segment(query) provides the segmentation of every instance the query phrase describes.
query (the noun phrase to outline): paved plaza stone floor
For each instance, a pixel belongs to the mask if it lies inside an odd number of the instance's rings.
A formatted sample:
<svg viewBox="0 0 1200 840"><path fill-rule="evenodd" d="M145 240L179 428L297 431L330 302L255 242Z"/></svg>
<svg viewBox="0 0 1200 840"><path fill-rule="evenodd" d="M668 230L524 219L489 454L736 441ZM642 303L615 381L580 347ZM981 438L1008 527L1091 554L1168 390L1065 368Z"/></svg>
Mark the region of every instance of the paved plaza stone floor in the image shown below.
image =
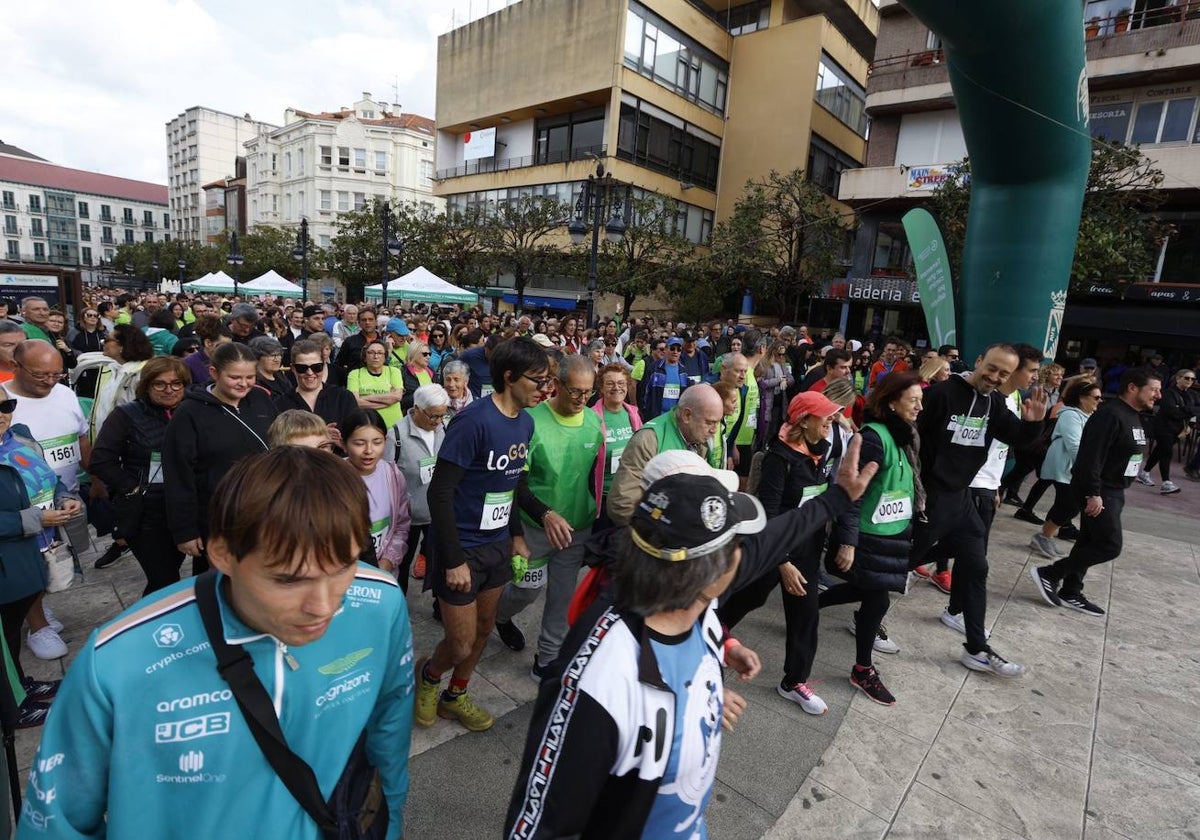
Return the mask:
<svg viewBox="0 0 1200 840"><path fill-rule="evenodd" d="M894 656L876 655L876 665L899 702L884 708L853 691L847 680L853 657L849 606L824 611L813 685L830 706L828 714L814 718L775 694L783 659L782 614L778 596L738 627L738 637L761 654L765 670L754 683L736 685L750 703L736 731L725 738L709 820L713 840L832 838L1008 839L1200 840L1200 524L1200 485L1182 481L1183 493L1168 497L1136 484L1128 493L1124 555L1088 577L1087 593L1109 612L1099 619L1041 603L1027 574L1030 563L1045 563L1026 547L1035 528L1012 519L1010 506L999 513L991 541L988 622L997 651L1030 667L1027 677L1009 681L969 672L957 663L962 638L938 622L947 598L925 583L894 602L886 626L902 650ZM521 754L536 686L528 675L532 653L512 654L493 637L470 688L498 719L493 731L476 735L444 720L414 734L406 837L463 840L498 836ZM92 571L93 551L85 557L87 581L48 599L69 629L63 633L74 654L91 629L137 599L144 582L131 556L107 570ZM409 595L417 653L427 652L441 634L430 614L429 595ZM23 661L31 675L59 677L72 659L42 663L23 650ZM26 774L41 730L18 733L18 762ZM533 645L539 614L536 606L517 618Z"/></svg>

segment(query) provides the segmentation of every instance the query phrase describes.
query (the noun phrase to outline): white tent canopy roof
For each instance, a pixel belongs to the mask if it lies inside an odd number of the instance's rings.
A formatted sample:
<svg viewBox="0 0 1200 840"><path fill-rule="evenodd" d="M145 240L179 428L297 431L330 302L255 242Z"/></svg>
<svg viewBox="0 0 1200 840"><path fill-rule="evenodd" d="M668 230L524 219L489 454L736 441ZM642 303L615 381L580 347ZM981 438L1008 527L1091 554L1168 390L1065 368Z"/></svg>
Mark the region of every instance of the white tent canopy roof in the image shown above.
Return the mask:
<svg viewBox="0 0 1200 840"><path fill-rule="evenodd" d="M190 291L213 292L232 292L234 287L234 280L222 271L210 273L194 281L184 284L183 289Z"/></svg>
<svg viewBox="0 0 1200 840"><path fill-rule="evenodd" d="M389 298L425 302L470 304L478 302L478 295L456 286L442 279L425 268L420 266L403 276L390 280L386 286ZM370 299L382 298L382 283L367 287L364 291L366 297Z"/></svg>
<svg viewBox="0 0 1200 840"><path fill-rule="evenodd" d="M244 290L249 293L267 293L281 295L299 296L303 294L303 288L280 275L272 269L260 276L248 282L239 284L239 291Z"/></svg>

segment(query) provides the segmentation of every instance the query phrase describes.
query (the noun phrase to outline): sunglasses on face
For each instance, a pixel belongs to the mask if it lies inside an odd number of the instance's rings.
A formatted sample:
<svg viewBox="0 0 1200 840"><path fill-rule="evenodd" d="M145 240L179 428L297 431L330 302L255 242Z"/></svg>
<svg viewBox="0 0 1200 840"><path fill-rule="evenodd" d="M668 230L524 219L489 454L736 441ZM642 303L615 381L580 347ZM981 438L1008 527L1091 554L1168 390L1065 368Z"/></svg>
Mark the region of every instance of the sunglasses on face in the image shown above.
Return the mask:
<svg viewBox="0 0 1200 840"><path fill-rule="evenodd" d="M318 374L322 373L325 367L324 361L311 364L305 364L293 363L293 369L299 374Z"/></svg>
<svg viewBox="0 0 1200 840"><path fill-rule="evenodd" d="M16 398L8 398L0 401L0 413L5 414L11 414L15 411L18 401Z"/></svg>

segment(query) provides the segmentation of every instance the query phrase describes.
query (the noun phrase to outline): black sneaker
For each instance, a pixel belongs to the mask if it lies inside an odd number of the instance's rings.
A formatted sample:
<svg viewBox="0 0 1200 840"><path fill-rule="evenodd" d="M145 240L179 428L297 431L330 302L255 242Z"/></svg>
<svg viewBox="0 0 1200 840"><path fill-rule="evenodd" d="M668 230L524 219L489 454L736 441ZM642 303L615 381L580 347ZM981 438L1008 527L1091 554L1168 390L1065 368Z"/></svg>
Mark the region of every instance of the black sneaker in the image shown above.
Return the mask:
<svg viewBox="0 0 1200 840"><path fill-rule="evenodd" d="M1030 565L1030 576L1043 600L1049 605L1055 607L1063 606L1063 601L1057 593L1059 582L1047 575L1044 569L1049 567L1040 568L1034 565Z"/></svg>
<svg viewBox="0 0 1200 840"><path fill-rule="evenodd" d="M882 705L891 706L895 704L895 698L882 683L879 674L873 666L863 669L856 666L851 670L850 683L861 691L872 700Z"/></svg>
<svg viewBox="0 0 1200 840"><path fill-rule="evenodd" d="M1060 539L1071 541L1077 541L1080 532L1076 526L1069 524L1060 528L1057 537Z"/></svg>
<svg viewBox="0 0 1200 840"><path fill-rule="evenodd" d="M1036 515L1034 511L1025 507L1022 507L1013 513L1014 518L1036 525L1040 525L1044 524L1044 520Z"/></svg>
<svg viewBox="0 0 1200 840"><path fill-rule="evenodd" d="M497 620L495 624L495 629L502 642L511 650L515 652L523 650L526 644L526 640L522 631L511 620L503 622Z"/></svg>
<svg viewBox="0 0 1200 840"><path fill-rule="evenodd" d="M551 675L551 665L543 665L539 663L536 655L530 673L531 678L536 682L540 683Z"/></svg>
<svg viewBox="0 0 1200 840"><path fill-rule="evenodd" d="M28 697L40 701L49 700L56 696L61 685L61 680L40 681L29 677L22 678L22 686Z"/></svg>
<svg viewBox="0 0 1200 840"><path fill-rule="evenodd" d="M47 704L28 699L19 707L15 728L20 729L33 728L43 725L51 707Z"/></svg>
<svg viewBox="0 0 1200 840"><path fill-rule="evenodd" d="M98 569L106 568L116 563L129 549L128 545L113 542L104 553L93 563L93 568Z"/></svg>
<svg viewBox="0 0 1200 840"><path fill-rule="evenodd" d="M1062 606L1090 615L1098 617L1105 615L1105 610L1097 605L1089 601L1082 593L1074 595L1064 595L1060 593L1059 597Z"/></svg>
<svg viewBox="0 0 1200 840"><path fill-rule="evenodd" d="M1018 494L1010 491L1011 492L1006 493L1003 499L1003 503L1019 507L1024 507L1024 502Z"/></svg>

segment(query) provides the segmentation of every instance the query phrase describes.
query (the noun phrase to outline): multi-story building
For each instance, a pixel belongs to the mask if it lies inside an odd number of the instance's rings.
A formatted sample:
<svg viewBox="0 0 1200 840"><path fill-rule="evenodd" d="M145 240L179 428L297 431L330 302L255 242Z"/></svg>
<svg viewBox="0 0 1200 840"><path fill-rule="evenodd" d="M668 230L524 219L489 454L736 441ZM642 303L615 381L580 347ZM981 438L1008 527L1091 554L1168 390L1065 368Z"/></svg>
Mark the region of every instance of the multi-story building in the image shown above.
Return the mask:
<svg viewBox="0 0 1200 840"><path fill-rule="evenodd" d="M1132 348L1136 352L1178 348L1194 355L1200 320L1200 197L1200 19L1200 11L1188 6L1118 0L1090 0L1079 22L1085 33L1092 136L1135 144L1164 174L1168 199L1159 215L1174 225L1153 278L1132 277L1117 287L1096 284L1071 291L1058 352L1068 363L1083 356L1120 357ZM829 298L849 298L848 327L853 334L902 332L914 337L924 334L923 318L912 285L912 258L899 218L910 208L927 201L949 165L965 157L967 151L938 39L895 0L882 0L878 43L867 86L867 109L872 121L865 167L843 175L839 197L851 206L862 207L849 282L831 284ZM831 302L823 312L834 318L839 304Z"/></svg>
<svg viewBox="0 0 1200 840"><path fill-rule="evenodd" d="M599 157L618 182L680 202L679 229L695 243L707 243L715 223L730 214L748 179L799 168L833 197L842 171L863 164L868 130L864 107L867 64L874 47L879 12L870 0L524 0L444 34L439 40L437 108L438 154L436 194L446 198L448 209L484 208L523 195L546 195L573 203ZM572 308L579 289L577 279L542 277L530 285L533 297Z"/></svg>
<svg viewBox="0 0 1200 840"><path fill-rule="evenodd" d="M0 258L12 262L35 262L69 266L88 266L112 260L119 245L143 242L163 242L171 240L167 187L156 184L63 167L8 146L0 154L0 212L4 245Z"/></svg>
<svg viewBox="0 0 1200 840"><path fill-rule="evenodd" d="M327 248L335 232L338 213L361 209L374 198L391 202L426 202L440 208L443 202L433 195L435 140L433 120L417 115L400 113L397 106L375 101L367 91L352 107L329 112L312 113L288 108L281 128L265 127L243 144L246 161L246 225L298 226L302 218L308 218L311 241Z"/></svg>
<svg viewBox="0 0 1200 840"><path fill-rule="evenodd" d="M234 175L237 156L242 154L242 144L262 131L274 130L274 126L254 120L247 114L240 117L196 105L166 123L167 169L170 208L174 221L173 231L177 238L192 242L206 242L205 203L203 185Z"/></svg>

